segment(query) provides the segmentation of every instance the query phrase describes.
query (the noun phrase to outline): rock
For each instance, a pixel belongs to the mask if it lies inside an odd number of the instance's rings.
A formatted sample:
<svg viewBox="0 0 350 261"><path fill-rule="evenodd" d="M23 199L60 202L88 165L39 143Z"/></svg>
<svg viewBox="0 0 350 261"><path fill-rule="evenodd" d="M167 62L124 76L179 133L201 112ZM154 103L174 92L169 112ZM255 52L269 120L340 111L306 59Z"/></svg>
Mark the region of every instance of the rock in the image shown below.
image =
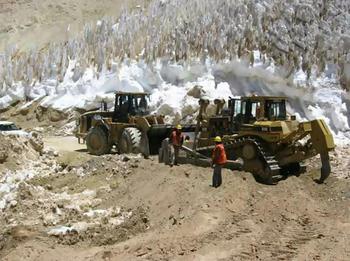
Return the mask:
<svg viewBox="0 0 350 261"><path fill-rule="evenodd" d="M44 150L43 153L50 157L58 157L59 155L58 151L55 150L51 148L48 148Z"/></svg>
<svg viewBox="0 0 350 261"><path fill-rule="evenodd" d="M33 232L23 227L14 227L13 229L12 227L11 233L12 237L17 240L24 240L32 236L33 236Z"/></svg>
<svg viewBox="0 0 350 261"><path fill-rule="evenodd" d="M30 109L30 107L28 106L23 106L25 107L21 107L19 110L19 113L24 116L27 115Z"/></svg>
<svg viewBox="0 0 350 261"><path fill-rule="evenodd" d="M51 168L54 166L55 162L51 160L50 160L46 162L46 165Z"/></svg>
<svg viewBox="0 0 350 261"><path fill-rule="evenodd" d="M130 157L129 157L126 155L125 154L122 160L123 162L127 162L130 161Z"/></svg>
<svg viewBox="0 0 350 261"><path fill-rule="evenodd" d="M188 117L188 116L192 117L198 110L198 106L186 105L181 109L182 118L183 117Z"/></svg>
<svg viewBox="0 0 350 261"><path fill-rule="evenodd" d="M147 254L149 252L145 251L143 251L136 254L137 257L141 257Z"/></svg>
<svg viewBox="0 0 350 261"><path fill-rule="evenodd" d="M162 104L158 109L157 113L160 114L171 116L174 116L174 108L167 104Z"/></svg>
<svg viewBox="0 0 350 261"><path fill-rule="evenodd" d="M33 195L32 194L28 187L28 186L25 185L25 183L20 183L18 190L19 190L19 198L23 200L27 199L32 198Z"/></svg>
<svg viewBox="0 0 350 261"><path fill-rule="evenodd" d="M172 214L169 218L169 219L172 223L170 224L175 225L177 224L177 220Z"/></svg>
<svg viewBox="0 0 350 261"><path fill-rule="evenodd" d="M63 120L67 118L67 115L64 113L60 111L55 110L51 108L50 107L49 114L49 119L54 122L57 122Z"/></svg>
<svg viewBox="0 0 350 261"><path fill-rule="evenodd" d="M19 203L15 200L11 200L9 204L10 207L12 208L18 205L16 204Z"/></svg>
<svg viewBox="0 0 350 261"><path fill-rule="evenodd" d="M40 134L36 132L31 132L31 136L30 141L31 146L35 149L34 150L40 153L42 153L42 152L44 148L44 144L42 140L42 138Z"/></svg>
<svg viewBox="0 0 350 261"><path fill-rule="evenodd" d="M43 121L46 119L47 119L53 122L56 122L64 120L68 118L68 116L65 112L61 111L51 108L47 108L40 106L38 106L35 111L36 117L38 120L39 121Z"/></svg>
<svg viewBox="0 0 350 261"><path fill-rule="evenodd" d="M142 221L145 223L149 223L149 221L148 217L144 216L143 218L142 216Z"/></svg>
<svg viewBox="0 0 350 261"><path fill-rule="evenodd" d="M197 99L198 99L202 98L205 94L206 92L204 91L202 86L196 85L194 87L190 89L187 93L188 96L191 96Z"/></svg>
<svg viewBox="0 0 350 261"><path fill-rule="evenodd" d="M8 155L6 151L4 150L0 150L0 163L1 163L5 162L8 157Z"/></svg>
<svg viewBox="0 0 350 261"><path fill-rule="evenodd" d="M44 128L42 127L35 127L33 130L38 133L43 133L44 132Z"/></svg>
<svg viewBox="0 0 350 261"><path fill-rule="evenodd" d="M18 153L16 154L20 154L23 149L19 144L14 144L12 147L13 152Z"/></svg>

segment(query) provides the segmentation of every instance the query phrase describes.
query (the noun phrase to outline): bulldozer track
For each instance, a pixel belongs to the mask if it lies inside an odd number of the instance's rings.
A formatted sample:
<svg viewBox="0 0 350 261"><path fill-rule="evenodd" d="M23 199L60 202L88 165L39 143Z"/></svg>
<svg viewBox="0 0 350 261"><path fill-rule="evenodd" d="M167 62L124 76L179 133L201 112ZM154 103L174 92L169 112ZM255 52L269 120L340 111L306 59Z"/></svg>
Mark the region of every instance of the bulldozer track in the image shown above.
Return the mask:
<svg viewBox="0 0 350 261"><path fill-rule="evenodd" d="M269 155L264 149L261 143L256 139L252 137L242 137L238 139L230 141L226 143L225 142L225 147L228 149L232 148L234 150L240 148L249 143L254 144L257 153L256 158L257 158L262 161L264 165L264 169L260 170L264 172L270 171L269 172L269 176L273 177L280 174L280 168L277 161L273 155Z"/></svg>
<svg viewBox="0 0 350 261"><path fill-rule="evenodd" d="M264 149L262 143L257 140L256 138L252 137L240 137L224 142L225 149L229 152L234 153L240 150L247 144L253 144L256 150L256 154L255 158L259 160L263 163L263 168L261 168L253 174L263 177L267 177L267 176L271 178L280 174L281 167L280 169L278 162L273 155L269 155ZM209 147L203 147L196 150L201 153L207 151L211 151L215 146L207 146ZM245 168L243 163L243 170L250 171L246 168ZM229 154L227 158L230 158ZM243 161L245 159L242 157ZM241 155L238 156L241 157Z"/></svg>

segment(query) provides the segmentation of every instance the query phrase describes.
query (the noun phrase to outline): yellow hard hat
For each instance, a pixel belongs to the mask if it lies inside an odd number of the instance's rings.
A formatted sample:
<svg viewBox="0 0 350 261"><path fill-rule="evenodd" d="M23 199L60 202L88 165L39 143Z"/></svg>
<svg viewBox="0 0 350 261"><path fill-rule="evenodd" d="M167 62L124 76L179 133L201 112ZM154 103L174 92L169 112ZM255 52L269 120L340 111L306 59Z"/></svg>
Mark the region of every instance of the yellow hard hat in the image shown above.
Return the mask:
<svg viewBox="0 0 350 261"><path fill-rule="evenodd" d="M182 128L182 127L179 123L176 127L177 130L181 130Z"/></svg>
<svg viewBox="0 0 350 261"><path fill-rule="evenodd" d="M222 140L220 136L216 136L214 139L214 142L222 142Z"/></svg>

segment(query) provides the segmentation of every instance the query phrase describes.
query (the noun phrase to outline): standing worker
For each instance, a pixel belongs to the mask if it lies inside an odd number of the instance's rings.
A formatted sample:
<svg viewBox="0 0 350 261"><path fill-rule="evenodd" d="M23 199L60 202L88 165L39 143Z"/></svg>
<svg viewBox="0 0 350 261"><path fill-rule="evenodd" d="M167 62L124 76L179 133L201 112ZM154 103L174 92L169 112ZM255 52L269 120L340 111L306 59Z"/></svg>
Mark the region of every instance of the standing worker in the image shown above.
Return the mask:
<svg viewBox="0 0 350 261"><path fill-rule="evenodd" d="M223 165L226 164L227 160L225 149L223 144L222 141L221 137L218 136L214 138L214 140L216 144L214 150L213 148L212 157L212 165L214 169L213 174L212 182L212 186L216 188L220 186L221 186L222 182L222 173L221 175Z"/></svg>
<svg viewBox="0 0 350 261"><path fill-rule="evenodd" d="M171 150L171 154L172 156L170 165L172 166L174 165L178 165L178 158L180 149L183 144L184 140L184 136L182 133L182 127L181 125L177 125L175 129L171 134L170 138Z"/></svg>

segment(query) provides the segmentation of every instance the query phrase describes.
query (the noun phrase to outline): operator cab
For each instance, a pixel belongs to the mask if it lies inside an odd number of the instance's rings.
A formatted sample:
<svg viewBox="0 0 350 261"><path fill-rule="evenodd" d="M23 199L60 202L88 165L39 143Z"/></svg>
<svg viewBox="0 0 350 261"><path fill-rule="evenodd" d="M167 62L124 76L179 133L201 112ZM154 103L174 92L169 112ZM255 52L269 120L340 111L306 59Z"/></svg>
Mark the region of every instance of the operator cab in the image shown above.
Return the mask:
<svg viewBox="0 0 350 261"><path fill-rule="evenodd" d="M137 115L142 116L149 114L148 108L148 104L147 99L149 98L149 94L145 93L127 93L117 92L115 98L115 103L113 119L114 122L123 122L127 123L128 121L129 116L133 116Z"/></svg>
<svg viewBox="0 0 350 261"><path fill-rule="evenodd" d="M239 99L230 99L228 104L229 112L233 126L233 130L238 130L241 125L246 124L252 124L257 121L282 121L287 120L286 105L286 97L258 96L252 96L250 97L242 97Z"/></svg>

